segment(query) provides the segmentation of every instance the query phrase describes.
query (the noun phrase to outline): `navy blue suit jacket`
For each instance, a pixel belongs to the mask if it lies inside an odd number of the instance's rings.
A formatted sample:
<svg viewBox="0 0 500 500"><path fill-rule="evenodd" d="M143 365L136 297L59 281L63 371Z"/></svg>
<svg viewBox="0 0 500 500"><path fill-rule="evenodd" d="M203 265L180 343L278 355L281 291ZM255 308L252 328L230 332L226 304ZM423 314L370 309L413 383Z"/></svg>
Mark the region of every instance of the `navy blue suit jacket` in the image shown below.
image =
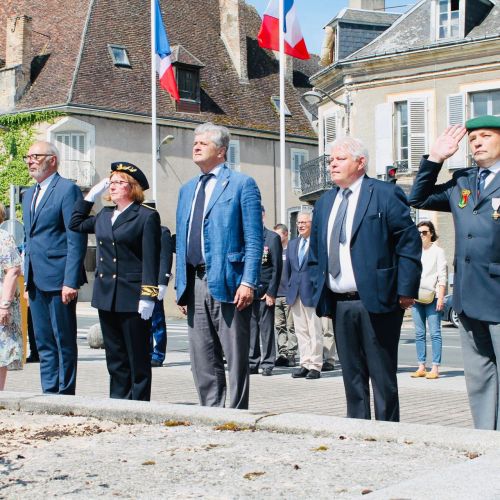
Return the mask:
<svg viewBox="0 0 500 500"><path fill-rule="evenodd" d="M394 184L380 181L364 176L354 217L350 245L350 252L357 289L364 307L371 313L388 313L399 309L398 296L417 297L421 274L421 256L422 246L418 231L410 216L409 206L404 192ZM309 256L314 293L313 300L318 316L333 315L334 305L326 283L328 272L328 245L327 236L328 220L339 188L335 187L323 195L315 205L310 243Z"/></svg>
<svg viewBox="0 0 500 500"><path fill-rule="evenodd" d="M299 267L298 252L301 238L295 238L288 243L286 254L286 266L288 278L288 289L286 297L286 301L291 307L299 297L304 306L309 307L315 306L313 299L313 292L311 282L310 269L307 264L308 262L309 250L305 255L302 263Z"/></svg>
<svg viewBox="0 0 500 500"><path fill-rule="evenodd" d="M500 323L500 218L494 218L494 199L500 199L500 174L497 174L477 200L477 168L462 169L455 172L451 180L443 184L436 185L438 175L442 165L429 161L425 156L421 163L410 197L410 205L420 208L452 213L455 225L455 246L453 300L453 308L458 313L464 312L470 318L496 323ZM469 198L463 204L467 193Z"/></svg>
<svg viewBox="0 0 500 500"><path fill-rule="evenodd" d="M40 200L33 220L31 220L31 206L35 190L35 185L27 190L24 196L22 205L26 239L25 262L25 281L27 288L33 279L38 289L45 291L54 291L61 290L63 285L76 289L86 282L86 278L83 265L87 244L87 236L70 230L69 225L75 202L83 198L80 189L71 181L62 177L57 172ZM30 265L33 275L29 273Z"/></svg>

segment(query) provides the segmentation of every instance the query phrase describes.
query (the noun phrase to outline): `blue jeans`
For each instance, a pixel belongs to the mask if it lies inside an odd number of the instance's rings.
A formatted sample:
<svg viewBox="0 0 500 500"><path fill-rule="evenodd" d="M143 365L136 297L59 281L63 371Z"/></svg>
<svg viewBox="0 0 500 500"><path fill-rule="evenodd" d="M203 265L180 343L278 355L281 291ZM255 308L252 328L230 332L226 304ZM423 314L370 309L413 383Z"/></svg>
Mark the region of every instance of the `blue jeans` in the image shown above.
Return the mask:
<svg viewBox="0 0 500 500"><path fill-rule="evenodd" d="M163 301L157 300L155 304L152 317L151 337L152 359L161 363L164 363L167 344L167 335L166 322L163 305Z"/></svg>
<svg viewBox="0 0 500 500"><path fill-rule="evenodd" d="M426 360L426 322L428 323L432 347L432 365L440 365L441 361L442 346L441 327L442 312L436 310L437 298L432 303L428 304L415 303L412 309L412 315L415 327L417 359L420 364L425 364Z"/></svg>

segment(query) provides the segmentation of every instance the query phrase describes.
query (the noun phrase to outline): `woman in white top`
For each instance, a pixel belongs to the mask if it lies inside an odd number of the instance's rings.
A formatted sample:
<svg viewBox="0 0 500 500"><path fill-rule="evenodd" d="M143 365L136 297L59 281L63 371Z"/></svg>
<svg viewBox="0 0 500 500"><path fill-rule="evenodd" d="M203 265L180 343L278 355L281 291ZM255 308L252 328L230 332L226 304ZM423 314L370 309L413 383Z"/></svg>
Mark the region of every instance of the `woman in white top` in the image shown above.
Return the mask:
<svg viewBox="0 0 500 500"><path fill-rule="evenodd" d="M441 362L442 343L441 332L441 322L444 305L444 298L447 281L447 265L444 250L434 243L438 238L433 223L429 221L422 221L417 226L421 237L423 248L421 260L422 264L422 272L419 293L419 299L412 308L412 314L416 332L416 344L417 358L419 365L417 370L411 375L413 378L422 377L429 379L435 379L439 377L439 366ZM432 368L430 372L426 372L426 323L428 323L431 338L432 350Z"/></svg>

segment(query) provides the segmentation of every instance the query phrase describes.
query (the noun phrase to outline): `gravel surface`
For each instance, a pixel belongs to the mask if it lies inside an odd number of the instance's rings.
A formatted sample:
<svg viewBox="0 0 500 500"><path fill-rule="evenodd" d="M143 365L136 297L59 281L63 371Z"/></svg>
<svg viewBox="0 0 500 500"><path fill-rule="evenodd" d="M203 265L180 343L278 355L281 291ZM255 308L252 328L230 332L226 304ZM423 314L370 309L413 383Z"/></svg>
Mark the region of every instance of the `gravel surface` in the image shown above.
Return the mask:
<svg viewBox="0 0 500 500"><path fill-rule="evenodd" d="M403 444L353 439L348 436L333 438L283 434L245 429L227 430L191 425L187 422L170 422L171 426L136 424L128 425L81 417L46 415L0 410L0 498L15 499L35 494L39 497L92 498L203 498L216 500L239 498L353 498L432 471L475 458L458 451L408 442Z"/></svg>

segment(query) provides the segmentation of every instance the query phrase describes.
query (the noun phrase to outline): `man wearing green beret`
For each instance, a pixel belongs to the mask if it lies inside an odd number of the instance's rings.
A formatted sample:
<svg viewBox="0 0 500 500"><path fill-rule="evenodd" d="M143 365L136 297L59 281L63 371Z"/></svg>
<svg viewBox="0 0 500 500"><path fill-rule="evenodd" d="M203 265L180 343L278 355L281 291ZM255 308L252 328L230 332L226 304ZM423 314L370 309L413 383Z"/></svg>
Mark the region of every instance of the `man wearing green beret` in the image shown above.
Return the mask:
<svg viewBox="0 0 500 500"><path fill-rule="evenodd" d="M431 148L429 155L423 157L409 200L410 204L416 208L448 212L452 213L455 226L455 246L453 307L460 317L460 331L464 362L465 379L475 428L500 430L500 199L500 116L482 116L467 121L465 126L455 125L447 128L437 139ZM459 143L467 132L471 152L476 166L455 171L451 180L443 184L436 185L438 175L444 161L449 158L458 150Z"/></svg>

